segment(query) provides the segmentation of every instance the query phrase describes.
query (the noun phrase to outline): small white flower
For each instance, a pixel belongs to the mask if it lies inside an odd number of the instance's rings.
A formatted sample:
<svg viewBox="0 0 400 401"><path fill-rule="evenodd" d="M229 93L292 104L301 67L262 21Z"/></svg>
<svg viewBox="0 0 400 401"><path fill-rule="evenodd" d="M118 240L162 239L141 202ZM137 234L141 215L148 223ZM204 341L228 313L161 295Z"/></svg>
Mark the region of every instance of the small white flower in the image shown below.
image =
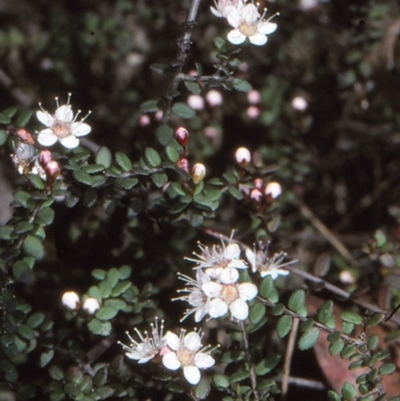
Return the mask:
<svg viewBox="0 0 400 401"><path fill-rule="evenodd" d="M91 127L83 121L90 115L90 111L85 118L84 118L79 121L76 121L81 111L79 109L75 116L69 103L70 101L71 94L69 94L67 104L60 106L57 97L56 100L57 108L54 115L49 114L42 106L40 102L39 105L42 110L37 111L36 115L39 121L47 127L39 132L37 140L43 146L52 146L58 141L66 148L71 149L77 147L79 144L79 137L87 135L91 132Z"/></svg>
<svg viewBox="0 0 400 401"><path fill-rule="evenodd" d="M88 313L89 314L93 314L100 308L100 304L99 303L95 298L89 297L84 302L82 307L84 311Z"/></svg>
<svg viewBox="0 0 400 401"><path fill-rule="evenodd" d="M226 268L220 277L220 282L213 282L213 281L203 284L202 289L204 292L211 300L209 304L209 315L213 318L217 318L226 314L229 310L234 318L240 320L244 320L248 317L249 309L247 301L254 299L257 295L258 291L257 287L251 283L237 283L239 278L239 274L237 270L233 268Z"/></svg>
<svg viewBox="0 0 400 401"><path fill-rule="evenodd" d="M207 268L206 273L210 275L213 278L219 277L221 268L232 267L246 270L247 266L243 260L239 259L240 255L240 248L237 244L231 243L232 236L227 246L225 244L221 239L222 246L215 245L211 248L210 248L199 243L199 247L201 250L201 254L194 253L194 255L198 257L198 259L190 258L185 258L185 259L198 264L197 269Z"/></svg>
<svg viewBox="0 0 400 401"><path fill-rule="evenodd" d="M187 301L194 308L187 309L181 321L185 319L190 315L194 313L195 315L195 321L197 322L201 321L208 312L209 308L209 299L202 290L202 285L212 280L210 277L199 268L196 273L196 281L188 276L178 273L178 275L181 280L186 282L184 289L178 290L178 293L187 293L187 295L181 296L174 299L175 300L180 300Z"/></svg>
<svg viewBox="0 0 400 401"><path fill-rule="evenodd" d="M202 348L201 335L195 331L186 333L183 329L179 337L175 334L171 332L168 332L165 337L167 346L171 349L171 352L166 353L163 357L162 362L167 369L172 370L176 370L182 367L185 378L190 384L195 385L199 383L201 378L200 369L207 369L215 364L214 358L210 355L211 351L209 346Z"/></svg>
<svg viewBox="0 0 400 401"><path fill-rule="evenodd" d="M128 332L126 333L128 337L131 342L129 346L122 343L118 342L123 348L126 352L126 356L131 359L137 360L139 364L145 363L154 358L157 354L161 354L166 346L165 337L163 337L164 321L161 321L161 325L159 329L158 322L157 317L155 320L155 324L151 324L152 329L151 332L151 338L145 330L144 337L139 330L135 328L134 330L137 334L141 342L136 342Z"/></svg>
<svg viewBox="0 0 400 401"><path fill-rule="evenodd" d="M211 6L210 8L213 15L219 18L225 18L227 17L226 12L228 6L232 6L235 7L240 8L244 7L243 0L214 0L215 8Z"/></svg>
<svg viewBox="0 0 400 401"><path fill-rule="evenodd" d="M270 275L274 281L280 274L285 276L289 274L289 271L281 268L297 262L297 260L290 261L285 263L282 263L288 254L284 252L275 253L272 257L268 257L268 247L265 249L255 250L246 249L246 255L247 259L252 267L253 274L258 270L262 278L268 275Z"/></svg>
<svg viewBox="0 0 400 401"><path fill-rule="evenodd" d="M69 292L65 292L62 297L62 302L64 306L71 310L76 310L79 308L80 304L79 296L78 296L76 292L72 291L67 291Z"/></svg>
<svg viewBox="0 0 400 401"><path fill-rule="evenodd" d="M266 8L261 16L256 5L250 2L243 7L226 6L224 12L229 23L234 29L228 33L227 39L232 43L236 45L241 44L248 38L251 43L259 46L264 45L267 41L267 35L273 33L277 28L277 24L269 22L276 14L267 20L263 20L266 13Z"/></svg>

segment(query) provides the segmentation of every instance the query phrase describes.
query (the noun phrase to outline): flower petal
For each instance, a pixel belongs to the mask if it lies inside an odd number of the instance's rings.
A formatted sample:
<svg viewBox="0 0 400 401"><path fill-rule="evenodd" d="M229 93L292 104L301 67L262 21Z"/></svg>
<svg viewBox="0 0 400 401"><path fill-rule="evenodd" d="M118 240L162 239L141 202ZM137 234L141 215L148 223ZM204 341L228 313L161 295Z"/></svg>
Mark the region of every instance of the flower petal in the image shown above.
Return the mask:
<svg viewBox="0 0 400 401"><path fill-rule="evenodd" d="M243 283L238 286L238 291L241 299L244 300L250 300L254 299L257 295L258 294L258 290L256 286L254 284L250 283Z"/></svg>
<svg viewBox="0 0 400 401"><path fill-rule="evenodd" d="M237 269L233 268L225 268L220 277L220 279L221 283L226 284L234 284L239 278L239 273Z"/></svg>
<svg viewBox="0 0 400 401"><path fill-rule="evenodd" d="M218 298L216 298L210 301L209 315L213 318L217 318L226 314L228 310L228 306L227 306L226 302Z"/></svg>
<svg viewBox="0 0 400 401"><path fill-rule="evenodd" d="M248 316L249 311L249 307L247 303L241 299L238 299L232 303L229 308L232 314L232 316L239 320L245 320Z"/></svg>
<svg viewBox="0 0 400 401"><path fill-rule="evenodd" d="M166 354L165 354L162 359L162 362L165 367L170 370L176 370L180 368L181 364L181 362L179 361L175 352L170 352Z"/></svg>
<svg viewBox="0 0 400 401"><path fill-rule="evenodd" d="M79 147L79 139L72 135L70 135L66 137L61 139L60 142L65 148L72 149L77 147L78 145Z"/></svg>
<svg viewBox="0 0 400 401"><path fill-rule="evenodd" d="M172 331L168 331L165 336L166 343L170 349L171 348L173 351L177 351L179 348L180 343L179 338L176 334L171 332Z"/></svg>
<svg viewBox="0 0 400 401"><path fill-rule="evenodd" d="M58 138L49 127L46 129L42 130L39 134L37 139L40 145L41 144L43 146L51 146L55 144L57 142Z"/></svg>
<svg viewBox="0 0 400 401"><path fill-rule="evenodd" d="M198 333L196 332L190 332L184 336L184 346L191 351L194 352L201 348L201 339Z"/></svg>
<svg viewBox="0 0 400 401"><path fill-rule="evenodd" d="M278 24L265 21L264 22L260 22L258 25L258 31L259 33L267 35L273 33L277 29L277 25Z"/></svg>
<svg viewBox="0 0 400 401"><path fill-rule="evenodd" d="M73 113L70 105L64 105L62 106L61 106L56 110L55 115L56 119L57 119L62 122L72 122L73 118Z"/></svg>
<svg viewBox="0 0 400 401"><path fill-rule="evenodd" d="M214 282L207 282L209 283L204 283L201 287L202 291L204 292L206 296L214 298L219 296L222 290L222 285L218 283Z"/></svg>
<svg viewBox="0 0 400 401"><path fill-rule="evenodd" d="M196 366L190 365L192 366L185 366L183 370L185 378L190 384L194 385L198 384L201 378L201 375L199 370Z"/></svg>
<svg viewBox="0 0 400 401"><path fill-rule="evenodd" d="M257 33L249 37L249 39L251 43L255 45L260 46L261 46L268 42L266 41L268 40L267 36L261 33Z"/></svg>
<svg viewBox="0 0 400 401"><path fill-rule="evenodd" d="M40 111L37 111L36 114L37 117L40 122L48 127L51 127L54 123L54 119L49 113Z"/></svg>
<svg viewBox="0 0 400 401"><path fill-rule="evenodd" d="M238 259L240 255L240 247L236 244L229 244L226 248L224 252L224 257L225 255L226 259L232 260L233 259Z"/></svg>
<svg viewBox="0 0 400 401"><path fill-rule="evenodd" d="M91 132L91 128L88 124L81 122L76 122L72 124L71 129L72 134L78 137L87 135L88 134Z"/></svg>
<svg viewBox="0 0 400 401"><path fill-rule="evenodd" d="M241 33L239 29L234 29L228 33L227 38L231 43L236 45L241 44L245 41L246 37L245 35Z"/></svg>
<svg viewBox="0 0 400 401"><path fill-rule="evenodd" d="M209 368L215 364L215 360L214 359L211 355L204 353L200 352L195 355L195 364L198 368L203 369Z"/></svg>
<svg viewBox="0 0 400 401"><path fill-rule="evenodd" d="M213 15L219 18L223 18L223 14L215 8L211 6L210 5L210 9Z"/></svg>

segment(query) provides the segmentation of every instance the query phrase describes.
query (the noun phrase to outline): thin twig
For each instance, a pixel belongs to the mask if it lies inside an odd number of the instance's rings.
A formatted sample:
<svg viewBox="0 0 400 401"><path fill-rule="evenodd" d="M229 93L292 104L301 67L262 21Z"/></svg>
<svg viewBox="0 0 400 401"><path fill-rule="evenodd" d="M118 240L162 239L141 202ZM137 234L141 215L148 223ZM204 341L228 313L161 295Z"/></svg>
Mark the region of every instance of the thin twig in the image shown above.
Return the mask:
<svg viewBox="0 0 400 401"><path fill-rule="evenodd" d="M295 318L293 322L290 334L288 341L285 357L282 380L282 401L285 401L288 390L291 362L295 346L295 343L298 331L299 323L299 319Z"/></svg>

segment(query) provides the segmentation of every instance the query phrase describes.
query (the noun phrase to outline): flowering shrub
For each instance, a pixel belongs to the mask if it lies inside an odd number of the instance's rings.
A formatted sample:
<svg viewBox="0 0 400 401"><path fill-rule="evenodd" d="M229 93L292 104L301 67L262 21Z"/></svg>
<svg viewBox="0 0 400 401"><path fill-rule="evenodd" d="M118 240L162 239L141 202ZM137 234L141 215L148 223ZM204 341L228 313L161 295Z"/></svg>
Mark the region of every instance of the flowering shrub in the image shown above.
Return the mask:
<svg viewBox="0 0 400 401"><path fill-rule="evenodd" d="M400 400L398 355L400 288L399 282L398 130L396 95L398 31L393 10L382 3L287 0L256 2L248 0L192 0L179 4L99 0L75 5L69 2L50 2L45 9L37 4L16 2L3 8L9 14L0 27L1 83L4 93L0 100L0 143L2 159L0 174L0 266L1 292L0 365L0 400L184 400L302 400L365 401ZM38 99L46 105L56 95L56 110L47 112ZM80 108L90 111L82 119Z"/></svg>

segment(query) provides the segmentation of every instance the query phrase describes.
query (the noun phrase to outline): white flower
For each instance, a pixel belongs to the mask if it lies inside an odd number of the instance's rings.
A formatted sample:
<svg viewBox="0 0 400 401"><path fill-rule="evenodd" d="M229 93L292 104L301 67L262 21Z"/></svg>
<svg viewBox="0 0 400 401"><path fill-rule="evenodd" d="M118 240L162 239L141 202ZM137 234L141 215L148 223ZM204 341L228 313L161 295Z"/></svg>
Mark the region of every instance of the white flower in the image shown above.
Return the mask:
<svg viewBox="0 0 400 401"><path fill-rule="evenodd" d="M219 18L225 18L227 17L226 12L228 6L232 6L235 7L240 8L244 7L243 0L214 0L215 8L211 6L210 8L213 15Z"/></svg>
<svg viewBox="0 0 400 401"><path fill-rule="evenodd" d="M201 349L201 335L195 331L186 333L183 329L179 337L175 334L171 332L168 332L165 337L167 346L171 349L171 352L166 353L162 358L162 362L167 369L172 370L176 370L182 367L185 378L190 384L195 385L199 383L201 378L200 369L206 369L214 365L215 361L210 354L209 346Z"/></svg>
<svg viewBox="0 0 400 401"><path fill-rule="evenodd" d="M161 321L161 325L159 329L157 317L155 320L155 324L151 324L152 329L150 338L148 334L145 330L144 337L139 330L135 328L134 330L137 334L141 342L135 341L128 332L126 333L128 337L131 342L129 346L122 343L118 342L123 348L126 352L127 357L134 360L138 360L139 364L145 363L154 358L157 354L161 354L165 347L166 346L165 337L163 337L164 321Z"/></svg>
<svg viewBox="0 0 400 401"><path fill-rule="evenodd" d="M210 277L199 268L196 273L196 280L193 279L185 275L178 273L180 279L186 282L184 289L178 290L178 293L186 293L188 294L174 299L175 300L180 300L187 301L194 308L190 309L187 309L184 316L181 320L182 321L190 315L194 313L195 315L195 321L198 322L202 320L204 316L208 313L209 307L209 299L202 290L202 285L212 280Z"/></svg>
<svg viewBox="0 0 400 401"><path fill-rule="evenodd" d="M199 247L201 250L201 254L194 253L194 255L198 257L198 259L186 258L185 259L198 264L197 269L207 268L206 273L210 275L213 278L220 276L219 275L220 268L233 267L233 268L246 269L247 265L243 260L239 259L240 255L240 247L236 244L231 243L232 236L227 247L222 240L222 247L215 245L211 248L209 248L199 243Z"/></svg>
<svg viewBox="0 0 400 401"><path fill-rule="evenodd" d="M277 28L277 24L269 22L276 14L267 20L263 20L266 13L266 8L261 16L258 11L257 6L250 2L243 7L226 6L224 12L229 23L234 29L228 33L227 37L230 42L236 45L243 43L248 38L251 43L259 46L264 45L267 41L267 35L273 33Z"/></svg>
<svg viewBox="0 0 400 401"><path fill-rule="evenodd" d="M63 305L69 309L73 310L77 310L79 308L80 304L80 302L79 297L77 293L73 291L68 291L64 293L62 297L62 301Z"/></svg>
<svg viewBox="0 0 400 401"><path fill-rule="evenodd" d="M89 297L84 302L82 307L84 311L88 313L89 314L93 314L100 308L100 304L99 303L95 298Z"/></svg>
<svg viewBox="0 0 400 401"><path fill-rule="evenodd" d="M290 271L282 269L282 267L290 265L297 262L297 260L290 261L285 263L282 263L285 258L286 258L287 254L283 251L276 253L270 258L268 256L268 248L255 251L257 250L252 251L248 248L245 253L248 260L252 267L253 272L259 271L262 278L268 275L270 275L274 281L279 275L288 275Z"/></svg>
<svg viewBox="0 0 400 401"><path fill-rule="evenodd" d="M87 135L91 132L91 127L83 121L90 115L90 111L85 118L84 118L79 121L76 121L81 111L79 109L74 118L74 116L70 104L69 105L71 94L69 94L67 104L65 105L59 106L58 97L56 100L57 108L54 115L51 115L43 109L41 103L38 104L41 110L37 111L36 115L39 121L47 127L39 132L37 140L43 146L53 146L58 140L65 147L69 149L75 148L79 145L79 141L78 137Z"/></svg>
<svg viewBox="0 0 400 401"><path fill-rule="evenodd" d="M244 320L248 317L249 309L247 301L254 299L259 291L253 283L237 283L239 276L239 274L237 270L233 268L226 268L224 272L220 275L220 282L211 281L202 285L202 290L211 300L209 304L209 315L213 318L217 318L226 314L230 310L232 317L233 317L239 320Z"/></svg>

